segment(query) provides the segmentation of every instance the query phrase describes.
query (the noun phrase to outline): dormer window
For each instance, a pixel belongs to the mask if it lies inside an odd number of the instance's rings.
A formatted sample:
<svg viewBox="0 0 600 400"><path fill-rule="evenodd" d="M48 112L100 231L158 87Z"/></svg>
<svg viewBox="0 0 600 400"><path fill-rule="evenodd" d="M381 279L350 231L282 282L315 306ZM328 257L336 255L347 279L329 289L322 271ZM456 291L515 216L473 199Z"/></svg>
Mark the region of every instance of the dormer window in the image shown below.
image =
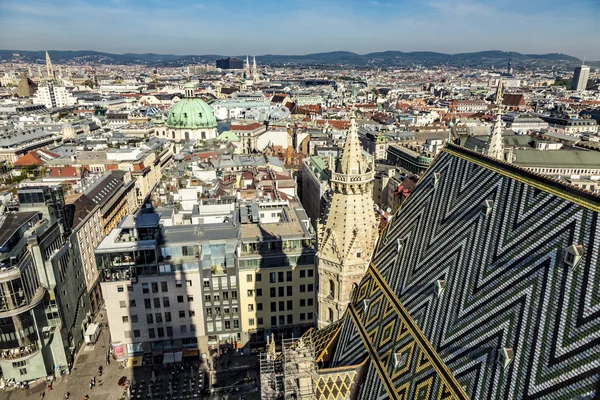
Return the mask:
<svg viewBox="0 0 600 400"><path fill-rule="evenodd" d="M184 112L183 115L184 118L187 118L187 113Z"/></svg>
<svg viewBox="0 0 600 400"><path fill-rule="evenodd" d="M364 301L363 299L363 304L364 312L366 313L368 309L369 305L369 301L370 300L366 299Z"/></svg>
<svg viewBox="0 0 600 400"><path fill-rule="evenodd" d="M396 246L398 254L401 250L403 245L403 243L402 239L397 239L397 246Z"/></svg>
<svg viewBox="0 0 600 400"><path fill-rule="evenodd" d="M497 362L503 367L501 368L505 369L510 365L513 360L514 356L514 352L512 348L508 348L504 347L506 348L502 348L498 351L498 355Z"/></svg>
<svg viewBox="0 0 600 400"><path fill-rule="evenodd" d="M406 366L406 364L408 360L408 353L404 352L405 353L400 352L396 352L395 354L394 352L394 368L396 369L400 369Z"/></svg>
<svg viewBox="0 0 600 400"><path fill-rule="evenodd" d="M437 280L436 284L436 288L438 296L439 297L440 297L444 294L446 287L446 281L444 280Z"/></svg>
<svg viewBox="0 0 600 400"><path fill-rule="evenodd" d="M434 172L433 176L433 180L434 188L436 188L438 187L441 175L439 172Z"/></svg>
<svg viewBox="0 0 600 400"><path fill-rule="evenodd" d="M485 216L487 218L490 214L492 210L494 201L489 199L487 201L486 199L481 207L481 215Z"/></svg>
<svg viewBox="0 0 600 400"><path fill-rule="evenodd" d="M582 245L572 245L567 248L564 263L574 268L576 268L581 260L583 255L583 249Z"/></svg>

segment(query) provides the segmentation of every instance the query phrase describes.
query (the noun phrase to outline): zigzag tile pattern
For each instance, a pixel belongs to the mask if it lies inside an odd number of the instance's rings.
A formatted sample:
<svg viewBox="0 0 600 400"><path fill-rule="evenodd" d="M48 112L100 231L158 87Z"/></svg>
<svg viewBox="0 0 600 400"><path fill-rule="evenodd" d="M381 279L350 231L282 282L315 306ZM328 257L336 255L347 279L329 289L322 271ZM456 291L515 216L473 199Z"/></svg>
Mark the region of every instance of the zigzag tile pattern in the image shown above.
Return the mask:
<svg viewBox="0 0 600 400"><path fill-rule="evenodd" d="M393 398L411 399L460 398L462 389L465 396L474 399L557 399L592 398L600 381L600 199L454 146L448 146L437 158L384 232L375 251L372 266L353 295L353 301L340 331L332 365L353 365L368 355L371 359L360 398L378 399ZM582 244L583 255L576 268L565 263L567 247ZM515 357L505 369L498 360L500 348L513 348ZM435 355L428 354L417 330L434 349ZM394 369L388 358L395 353L403 354ZM444 281L446 287L440 291L437 281ZM407 311L408 317L401 316L400 307ZM402 334L404 328L416 333ZM452 388L453 382L458 382L460 388Z"/></svg>

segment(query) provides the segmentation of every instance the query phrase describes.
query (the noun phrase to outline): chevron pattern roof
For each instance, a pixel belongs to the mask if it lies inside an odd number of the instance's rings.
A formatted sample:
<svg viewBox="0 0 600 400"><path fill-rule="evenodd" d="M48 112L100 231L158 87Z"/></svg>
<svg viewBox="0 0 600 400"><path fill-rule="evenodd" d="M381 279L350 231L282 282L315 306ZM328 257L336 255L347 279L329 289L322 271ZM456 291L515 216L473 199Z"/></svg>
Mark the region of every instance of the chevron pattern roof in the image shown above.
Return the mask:
<svg viewBox="0 0 600 400"><path fill-rule="evenodd" d="M331 367L357 365L368 356L370 360L359 397L366 399L463 399L591 399L600 383L600 198L450 144L438 157L419 182L414 191L386 228L377 246L371 267L353 294L352 301L338 335Z"/></svg>

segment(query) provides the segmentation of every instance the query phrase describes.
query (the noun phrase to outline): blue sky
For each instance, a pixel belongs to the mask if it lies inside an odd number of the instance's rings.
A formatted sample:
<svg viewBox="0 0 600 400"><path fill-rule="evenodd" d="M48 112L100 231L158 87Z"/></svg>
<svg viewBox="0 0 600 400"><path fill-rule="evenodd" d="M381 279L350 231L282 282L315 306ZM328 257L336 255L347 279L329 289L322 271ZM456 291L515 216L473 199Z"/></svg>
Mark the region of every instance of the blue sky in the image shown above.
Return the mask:
<svg viewBox="0 0 600 400"><path fill-rule="evenodd" d="M452 53L486 50L499 50L538 53L559 52L600 61L600 0L363 0L300 0L296 1L246 0L221 0L217 1L167 0L0 0L0 48L27 50L94 50L110 52L241 55L246 54L298 54L342 50L364 53L387 50L416 51L436 51Z"/></svg>

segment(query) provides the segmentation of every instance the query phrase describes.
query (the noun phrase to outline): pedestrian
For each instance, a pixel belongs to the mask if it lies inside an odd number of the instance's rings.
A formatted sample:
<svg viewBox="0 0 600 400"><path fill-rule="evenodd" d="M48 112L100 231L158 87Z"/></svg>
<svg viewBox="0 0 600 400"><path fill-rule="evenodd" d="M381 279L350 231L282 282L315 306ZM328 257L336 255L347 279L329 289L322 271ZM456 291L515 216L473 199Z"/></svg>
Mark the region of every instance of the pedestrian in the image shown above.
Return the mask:
<svg viewBox="0 0 600 400"><path fill-rule="evenodd" d="M93 387L92 382L90 382L89 387L89 388L91 391Z"/></svg>
<svg viewBox="0 0 600 400"><path fill-rule="evenodd" d="M45 392L44 391L40 393L40 399L44 399L45 395Z"/></svg>
<svg viewBox="0 0 600 400"><path fill-rule="evenodd" d="M70 392L66 392L68 393L65 393L65 399L68 400L69 400L70 396Z"/></svg>

